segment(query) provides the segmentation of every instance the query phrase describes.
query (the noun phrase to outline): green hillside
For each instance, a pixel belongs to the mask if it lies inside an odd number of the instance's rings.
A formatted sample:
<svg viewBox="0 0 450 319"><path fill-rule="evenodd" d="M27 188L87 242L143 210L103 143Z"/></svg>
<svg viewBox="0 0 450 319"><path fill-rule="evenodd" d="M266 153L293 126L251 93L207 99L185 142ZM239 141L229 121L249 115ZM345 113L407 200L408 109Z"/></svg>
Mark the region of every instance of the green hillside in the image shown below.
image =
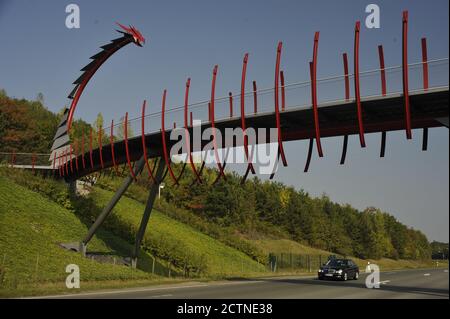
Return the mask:
<svg viewBox="0 0 450 319"><path fill-rule="evenodd" d="M205 265L204 273L208 275L236 275L244 273L265 271L265 267L261 264L253 260L245 254L218 241L209 236L202 233L187 225L177 221L153 209L143 242L144 248L163 258L171 260L176 264L177 260L192 259ZM137 201L123 196L114 210L115 214L122 223L130 225L134 228L138 227L144 209L144 205ZM113 195L111 192L95 187L90 196L97 204L104 206ZM181 262L180 267L184 267Z"/></svg>
<svg viewBox="0 0 450 319"><path fill-rule="evenodd" d="M38 290L42 286L55 284L63 289L66 276L65 267L72 263L80 266L82 285L104 282L142 280L146 282L163 280L163 278L152 274L152 255L157 257L156 267L164 276L168 275L166 266L170 268L173 275L183 278L183 273L189 276L214 278L219 277L246 275L265 272L265 266L255 261L245 254L157 211L153 211L143 243L143 249L140 253L137 270L133 270L129 267L98 262L61 248L58 244L78 241L87 233L90 213L97 214L113 193L96 187L88 198L74 200L67 197L67 186L62 182L42 178L27 172L2 168L0 172L0 295L10 295L11 291L34 287ZM88 252L119 260L131 254L135 230L138 226L144 208L142 204L132 199L123 197L105 224L92 239L88 246ZM202 267L199 273L185 272L184 265ZM89 204L91 206L79 206L80 202Z"/></svg>
<svg viewBox="0 0 450 319"><path fill-rule="evenodd" d="M131 272L129 267L109 264L102 264L82 257L77 253L68 251L60 247L58 243L78 241L87 231L87 227L74 214L47 198L37 193L31 191L11 181L0 175L0 289L16 289L25 285L58 282L64 282L67 275L65 269L68 264L77 264L80 268L82 284L86 281L137 279L151 279L156 277L143 271L137 270ZM119 256L127 249L129 245L117 237L103 231L93 238L89 248L97 252Z"/></svg>
<svg viewBox="0 0 450 319"><path fill-rule="evenodd" d="M253 245L257 247L267 254L276 254L279 256L283 253L287 258L290 254L300 256L310 256L310 259L313 265L314 272L318 266L320 266L319 260L325 262L327 257L333 253L301 244L297 242L287 239L258 239L256 240L247 240ZM360 269L364 270L368 262L377 264L382 270L406 269L419 268L436 267L436 263L430 260L408 260L400 259L396 260L388 258L374 259L362 259L351 256L347 256L357 263ZM449 263L441 261L440 266L445 267Z"/></svg>

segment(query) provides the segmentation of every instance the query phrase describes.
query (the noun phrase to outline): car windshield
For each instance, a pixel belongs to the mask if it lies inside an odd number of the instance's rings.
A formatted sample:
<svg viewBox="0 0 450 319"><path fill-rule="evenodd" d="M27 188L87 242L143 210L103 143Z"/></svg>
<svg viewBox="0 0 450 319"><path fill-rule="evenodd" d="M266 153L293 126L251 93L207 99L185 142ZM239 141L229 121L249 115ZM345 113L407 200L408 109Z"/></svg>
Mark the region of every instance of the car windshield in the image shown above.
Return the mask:
<svg viewBox="0 0 450 319"><path fill-rule="evenodd" d="M344 266L348 263L344 260L340 259L333 259L329 260L326 264L328 266L337 267Z"/></svg>

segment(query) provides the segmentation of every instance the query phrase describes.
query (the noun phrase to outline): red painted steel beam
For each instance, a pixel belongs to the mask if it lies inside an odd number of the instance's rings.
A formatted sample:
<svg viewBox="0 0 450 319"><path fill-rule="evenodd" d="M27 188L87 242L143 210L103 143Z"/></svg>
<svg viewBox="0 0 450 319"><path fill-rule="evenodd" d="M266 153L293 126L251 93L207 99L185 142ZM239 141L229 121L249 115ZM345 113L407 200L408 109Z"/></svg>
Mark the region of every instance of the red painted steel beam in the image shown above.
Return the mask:
<svg viewBox="0 0 450 319"><path fill-rule="evenodd" d="M110 136L110 144L111 156L114 169L116 173L116 175L119 175L118 168L116 162L114 148L114 120L111 121Z"/></svg>
<svg viewBox="0 0 450 319"><path fill-rule="evenodd" d="M280 71L280 66L282 47L282 42L278 42L277 53L275 69L275 77L274 92L276 123L278 134L278 147L277 162L277 166L275 166L273 171L270 176L270 179L273 179L276 171L275 170L277 167L280 156L282 158L283 166L287 166L287 161L284 152L282 137L281 126L279 111L279 97L280 77L282 78L281 83L282 81L282 109L283 111L284 99L284 75L282 71Z"/></svg>
<svg viewBox="0 0 450 319"><path fill-rule="evenodd" d="M102 133L103 129L100 125L98 132L99 155L101 167L103 170L104 166L102 152Z"/></svg>
<svg viewBox="0 0 450 319"><path fill-rule="evenodd" d="M153 182L156 183L156 180L154 176L153 171L150 166L148 160L147 149L145 139L145 116L146 104L146 100L144 100L143 103L142 107L141 126L141 138L143 154L145 160L145 164L149 173L149 175Z"/></svg>
<svg viewBox="0 0 450 319"><path fill-rule="evenodd" d="M307 158L307 159L304 170L305 173L308 172L311 160L313 148L314 143L313 138L310 138L309 143Z"/></svg>
<svg viewBox="0 0 450 319"><path fill-rule="evenodd" d="M243 65L241 79L241 94L240 98L241 118L241 126L243 133L244 153L248 164L247 171L242 180L241 183L244 183L248 174L248 170L255 174L255 171L253 165L249 160L248 143L248 138L246 134L245 108L245 85L246 75L248 60L248 53L245 53L243 61Z"/></svg>
<svg viewBox="0 0 450 319"><path fill-rule="evenodd" d="M91 126L90 131L90 136L89 145L90 151L89 149L90 157L90 161L91 169L95 168L94 167L93 160L93 131Z"/></svg>
<svg viewBox="0 0 450 319"><path fill-rule="evenodd" d="M167 148L165 132L165 107L167 91L166 88L163 93L162 104L161 128L162 131L161 136L162 136L163 156L165 161L170 175L175 185L179 185L177 180L171 167Z"/></svg>
<svg viewBox="0 0 450 319"><path fill-rule="evenodd" d="M230 118L234 117L233 116L233 97L232 92L229 92L229 110Z"/></svg>
<svg viewBox="0 0 450 319"><path fill-rule="evenodd" d="M360 21L357 21L355 25L354 49L354 76L355 96L357 109L357 113L359 130L359 136L361 147L366 147L364 132L363 113L361 102L360 85L359 62L359 53L360 31Z"/></svg>
<svg viewBox="0 0 450 319"><path fill-rule="evenodd" d="M68 115L67 124L68 130L72 129L71 128L74 113L79 100L85 88L90 80L96 72L102 65L105 61L121 48L134 41L136 42L136 38L140 38L137 41L141 41L144 42L142 35L134 33L136 31L124 29L129 36L124 36L121 40L117 41L119 39L113 40L116 44L111 48L105 49L99 53L101 57L95 58L91 63L95 63L83 73L84 78L77 89L75 95L72 100ZM140 46L142 44L137 44ZM110 44L106 46L110 46Z"/></svg>
<svg viewBox="0 0 450 319"><path fill-rule="evenodd" d="M422 151L427 151L428 145L428 128L424 128L423 131L422 147Z"/></svg>
<svg viewBox="0 0 450 319"><path fill-rule="evenodd" d="M425 91L428 90L429 86L429 81L428 64L427 43L426 38L422 38L421 41L422 54L423 76L423 88ZM428 147L428 128L424 128L423 130L422 143L422 151L426 151Z"/></svg>
<svg viewBox="0 0 450 319"><path fill-rule="evenodd" d="M384 55L383 47L384 46L380 45L378 47L379 58L380 70L381 81L382 95L386 97L387 91L385 66Z"/></svg>
<svg viewBox="0 0 450 319"><path fill-rule="evenodd" d="M258 110L257 101L257 88L256 81L253 81L253 94L254 110L254 114L257 114Z"/></svg>
<svg viewBox="0 0 450 319"><path fill-rule="evenodd" d="M218 154L216 137L215 118L215 91L218 68L218 65L215 65L213 71L213 75L211 89L211 100L210 104L211 116L211 124L213 136L213 141L214 153L216 161L217 166L219 170L219 175L226 179L222 165L220 161L219 154Z"/></svg>
<svg viewBox="0 0 450 319"><path fill-rule="evenodd" d="M344 135L343 145L341 158L340 163L340 165L344 165L345 163L346 156L348 145L348 135Z"/></svg>
<svg viewBox="0 0 450 319"><path fill-rule="evenodd" d="M277 47L277 52L275 68L274 98L275 110L276 124L278 132L278 148L279 154L282 159L283 166L287 166L287 162L284 151L283 145L281 125L279 107L279 85L280 67L282 48L282 43L280 40Z"/></svg>
<svg viewBox="0 0 450 319"><path fill-rule="evenodd" d="M426 38L422 38L421 41L422 54L423 74L423 86L424 90L428 90L429 86L428 64L427 44L427 42Z"/></svg>
<svg viewBox="0 0 450 319"><path fill-rule="evenodd" d="M320 32L316 32L314 37L313 58L312 65L310 68L312 80L312 95L313 113L314 117L315 135L316 141L319 157L323 157L323 152L321 144L320 133L320 129L318 109L317 86L317 65L318 45Z"/></svg>
<svg viewBox="0 0 450 319"><path fill-rule="evenodd" d="M382 159L385 155L386 143L386 131L383 131L382 134L381 141L380 156Z"/></svg>
<svg viewBox="0 0 450 319"><path fill-rule="evenodd" d="M210 123L211 119L211 105L209 101L208 103L208 120Z"/></svg>
<svg viewBox="0 0 450 319"><path fill-rule="evenodd" d="M350 98L350 88L349 77L348 58L347 53L343 53L344 74L345 86L345 99L347 102Z"/></svg>
<svg viewBox="0 0 450 319"><path fill-rule="evenodd" d="M382 96L386 96L387 92L386 77L385 67L384 54L383 46L379 44L378 48L379 58L380 69L381 85ZM386 140L387 136L387 132L386 131L382 131L382 136L380 153L380 157L384 157L385 155Z"/></svg>
<svg viewBox="0 0 450 319"><path fill-rule="evenodd" d="M408 11L403 11L402 28L402 59L403 89L404 101L405 115L406 135L407 139L412 139L411 121L410 104L409 94L408 77L408 52L407 48L408 44Z"/></svg>
<svg viewBox="0 0 450 319"><path fill-rule="evenodd" d="M195 175L198 182L198 183L202 183L201 177L200 176L197 170L194 162L192 153L190 145L190 135L188 129L188 109L189 97L190 83L191 79L189 77L186 82L185 92L184 103L184 122L185 130L186 150L189 157L189 161L191 168ZM190 114L190 122L192 128L193 124L192 111Z"/></svg>
<svg viewBox="0 0 450 319"><path fill-rule="evenodd" d="M280 74L281 92L281 107L282 111L285 111L285 105L286 101L285 94L285 84L284 73L281 69Z"/></svg>
<svg viewBox="0 0 450 319"><path fill-rule="evenodd" d="M343 53L343 59L344 73L345 93L345 100L349 102L350 96L350 88L349 77L348 62L348 58L347 53ZM348 135L344 135L343 145L340 163L340 165L344 165L345 162L348 145Z"/></svg>
<svg viewBox="0 0 450 319"><path fill-rule="evenodd" d="M307 158L304 169L305 174L307 172L308 172L312 156L313 147L314 143L314 138L310 138L309 141L309 145L308 149ZM309 63L310 67L310 76L311 84L313 81L313 63L311 62ZM311 85L311 96L313 96L313 85Z"/></svg>
<svg viewBox="0 0 450 319"><path fill-rule="evenodd" d="M136 180L136 175L134 172L130 159L129 149L128 142L128 112L126 112L124 123L124 138L126 155L127 163L131 174L134 179Z"/></svg>

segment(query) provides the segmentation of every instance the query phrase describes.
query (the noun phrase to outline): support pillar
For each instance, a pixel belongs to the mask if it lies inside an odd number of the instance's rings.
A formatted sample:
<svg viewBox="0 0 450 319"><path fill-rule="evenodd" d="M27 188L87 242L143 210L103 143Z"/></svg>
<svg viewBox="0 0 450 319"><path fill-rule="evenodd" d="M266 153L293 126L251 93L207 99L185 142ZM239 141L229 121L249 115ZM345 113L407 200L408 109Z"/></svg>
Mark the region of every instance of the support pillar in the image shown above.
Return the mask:
<svg viewBox="0 0 450 319"><path fill-rule="evenodd" d="M152 184L144 211L144 213L140 225L139 229L136 235L135 246L132 254L131 263L132 268L136 268L137 264L137 258L140 250L140 246L145 233L146 228L149 220L154 203L159 191L160 183L162 179L166 166L166 162L164 160L160 160L157 169L155 176L156 181Z"/></svg>
<svg viewBox="0 0 450 319"><path fill-rule="evenodd" d="M77 182L76 180L72 180L68 183L69 193L71 196L75 196L77 193Z"/></svg>
<svg viewBox="0 0 450 319"><path fill-rule="evenodd" d="M131 173L123 182L110 201L107 205L103 210L89 230L86 236L80 244L80 250L85 256L86 248L87 244L92 238L95 233L98 229L103 223L122 196L126 191L133 181L134 179ZM135 177L141 172L144 167L145 163L145 158L141 157L135 166L134 171Z"/></svg>
<svg viewBox="0 0 450 319"><path fill-rule="evenodd" d="M86 247L87 247L85 243L84 242L80 242L79 245L79 251L83 257L86 257Z"/></svg>

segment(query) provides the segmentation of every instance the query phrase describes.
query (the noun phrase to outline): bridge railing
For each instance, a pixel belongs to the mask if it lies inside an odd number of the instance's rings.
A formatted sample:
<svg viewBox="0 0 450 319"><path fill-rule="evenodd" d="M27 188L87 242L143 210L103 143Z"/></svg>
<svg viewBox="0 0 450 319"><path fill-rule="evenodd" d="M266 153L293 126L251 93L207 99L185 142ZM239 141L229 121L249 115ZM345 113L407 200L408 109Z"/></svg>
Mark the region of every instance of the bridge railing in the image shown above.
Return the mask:
<svg viewBox="0 0 450 319"><path fill-rule="evenodd" d="M0 166L18 167L29 168L33 169L34 168L40 168L49 166L49 160L50 154L38 153L9 152L0 152Z"/></svg>
<svg viewBox="0 0 450 319"><path fill-rule="evenodd" d="M83 151L87 154L100 146L110 151L111 143L140 136L160 132L162 127L162 121L161 102L146 105L143 118L142 108L136 107L138 116L124 116L118 121L98 131L84 132L84 146L81 140L70 141L73 143L64 149L65 154L57 154L54 167L58 168ZM244 103L244 113L246 118L263 113L274 112L274 88L255 88L249 80L246 86L251 88L242 96L236 92L231 92L231 95L215 98L214 103L214 122L230 118L241 119L241 98ZM449 62L448 58L408 64L409 78L409 89L410 93L424 90L424 77L427 77L429 89L440 87L448 87ZM368 97L381 97L385 94L402 93L402 66L385 67L386 90L383 92L381 79L382 69L377 69L360 72L360 88L362 100ZM347 100L354 101L354 74L349 74L317 79L318 106ZM280 112L301 108L311 108L311 81L287 83L279 87L279 108ZM0 153L0 164L13 164L17 167L20 165L32 168L36 166L53 166L50 154L16 153ZM190 127L193 121L212 122L211 100L204 101L188 104L187 122ZM170 131L175 127L179 128L185 126L185 113L184 104L174 107L167 107L164 116L165 132ZM85 159L89 167L90 156L86 154ZM172 103L167 94L167 104ZM93 158L94 162L98 164L99 158ZM428 76L423 73L427 68ZM348 85L348 94L346 94L346 85Z"/></svg>
<svg viewBox="0 0 450 319"><path fill-rule="evenodd" d="M246 92L242 98L240 94L232 94L231 100L229 96L219 97L214 100L214 116L215 122L231 117L241 119L241 99L244 98L244 108L246 117L268 112L274 112L274 87L259 89L255 92L251 90ZM291 110L295 108L311 108L311 81L288 83L280 87L279 108L281 112ZM346 101L346 75L340 75L331 77L317 79L318 104L319 106L333 102ZM449 60L447 58L427 61L429 89L448 86ZM382 97L381 69L375 69L360 73L360 82L361 98L374 97ZM146 113L144 117L144 134L160 133L162 116L160 103L154 103L146 105ZM402 93L402 66L385 67L386 95ZM201 102L188 104L187 124L191 126L191 119L194 121L211 122L210 101L206 100ZM423 77L424 64L420 62L408 65L409 77L409 92L424 91ZM165 113L165 130L169 131L176 127L184 127L184 106L168 107ZM142 135L142 116L128 117L127 128L127 139ZM115 141L124 139L124 117L119 123L114 123L113 132ZM354 88L354 74L348 74L349 91L348 100L353 101L355 97ZM102 140L105 147L109 145L110 139L111 125L103 129ZM284 90L284 108L283 105L283 94Z"/></svg>

